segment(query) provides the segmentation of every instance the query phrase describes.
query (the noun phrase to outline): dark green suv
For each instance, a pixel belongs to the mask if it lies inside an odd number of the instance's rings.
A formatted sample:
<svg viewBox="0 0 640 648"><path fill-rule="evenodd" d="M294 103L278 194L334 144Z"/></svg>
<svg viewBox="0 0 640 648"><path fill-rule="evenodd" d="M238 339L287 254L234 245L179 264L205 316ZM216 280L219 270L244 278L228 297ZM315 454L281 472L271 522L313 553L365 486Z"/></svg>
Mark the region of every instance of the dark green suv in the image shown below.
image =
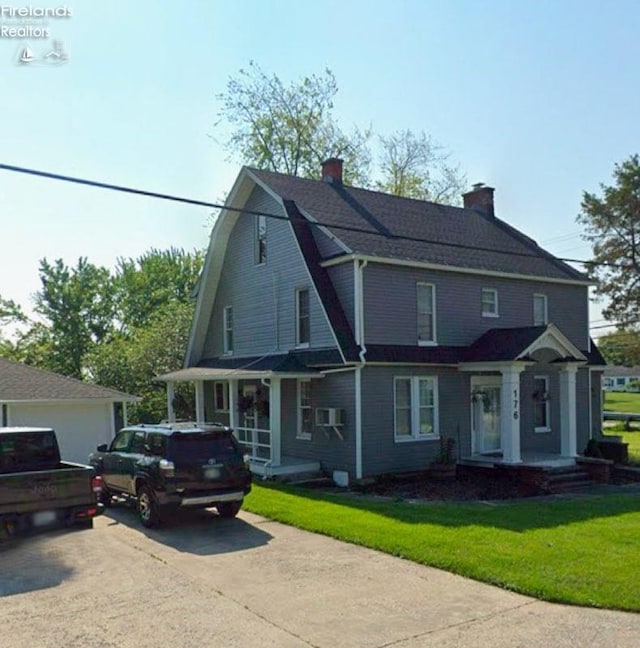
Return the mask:
<svg viewBox="0 0 640 648"><path fill-rule="evenodd" d="M230 429L220 425L184 423L153 425L138 425L123 428L109 446L101 444L89 458L89 462L103 479L102 502L109 507L113 494L136 499L140 518L144 526L152 527L169 518L180 507L208 508L215 506L222 517L234 517L240 510L244 496L251 491L251 476L248 463Z"/></svg>

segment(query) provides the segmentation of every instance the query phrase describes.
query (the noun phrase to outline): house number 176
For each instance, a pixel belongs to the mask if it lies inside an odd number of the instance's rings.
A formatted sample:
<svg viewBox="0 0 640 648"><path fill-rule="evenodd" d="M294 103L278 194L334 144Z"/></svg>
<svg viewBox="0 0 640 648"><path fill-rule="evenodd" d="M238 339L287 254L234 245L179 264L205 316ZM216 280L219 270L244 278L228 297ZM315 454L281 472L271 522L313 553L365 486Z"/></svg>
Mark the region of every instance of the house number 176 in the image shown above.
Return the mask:
<svg viewBox="0 0 640 648"><path fill-rule="evenodd" d="M519 397L518 390L514 388L513 395L513 419L516 420L519 418Z"/></svg>

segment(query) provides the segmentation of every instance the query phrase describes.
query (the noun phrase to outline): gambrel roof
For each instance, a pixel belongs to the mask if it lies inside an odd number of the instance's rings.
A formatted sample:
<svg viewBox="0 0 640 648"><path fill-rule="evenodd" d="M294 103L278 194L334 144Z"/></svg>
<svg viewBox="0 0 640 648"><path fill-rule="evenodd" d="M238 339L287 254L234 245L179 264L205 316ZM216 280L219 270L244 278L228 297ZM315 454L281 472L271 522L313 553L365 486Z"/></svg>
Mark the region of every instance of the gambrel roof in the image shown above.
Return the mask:
<svg viewBox="0 0 640 648"><path fill-rule="evenodd" d="M389 259L427 263L447 267L503 273L570 282L591 283L588 277L539 247L534 241L500 219L473 209L456 207L400 197L370 190L348 187L341 184L307 179L252 168L247 170L284 201L292 201L303 215L326 226L329 233L340 241L351 253Z"/></svg>

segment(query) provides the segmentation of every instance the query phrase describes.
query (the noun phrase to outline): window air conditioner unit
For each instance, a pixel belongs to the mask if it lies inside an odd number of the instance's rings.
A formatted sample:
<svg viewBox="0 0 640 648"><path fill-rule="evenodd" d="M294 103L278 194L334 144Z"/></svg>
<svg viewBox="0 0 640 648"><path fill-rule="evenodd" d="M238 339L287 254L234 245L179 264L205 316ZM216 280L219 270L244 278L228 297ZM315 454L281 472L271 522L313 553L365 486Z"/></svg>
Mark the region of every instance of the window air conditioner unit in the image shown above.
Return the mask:
<svg viewBox="0 0 640 648"><path fill-rule="evenodd" d="M339 408L316 408L316 425L320 427L339 427L343 426L343 410Z"/></svg>

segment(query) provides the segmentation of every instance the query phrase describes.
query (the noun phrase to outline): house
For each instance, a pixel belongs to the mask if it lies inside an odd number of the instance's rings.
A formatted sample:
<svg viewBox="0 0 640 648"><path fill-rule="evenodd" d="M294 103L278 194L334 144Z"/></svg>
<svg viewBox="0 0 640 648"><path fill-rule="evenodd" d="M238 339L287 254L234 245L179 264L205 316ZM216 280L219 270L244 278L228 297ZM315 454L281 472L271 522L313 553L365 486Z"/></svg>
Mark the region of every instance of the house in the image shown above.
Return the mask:
<svg viewBox="0 0 640 648"><path fill-rule="evenodd" d="M459 459L491 457L493 461L516 465L535 455L570 461L601 431L601 379L604 360L589 337L588 306L589 278L540 248L535 242L494 215L493 189L479 184L464 196L463 209L344 186L341 159L325 161L319 181L243 167L214 228L202 275L184 369L158 378L167 383L170 418L175 382L194 381L198 419L229 423L250 451L256 473L281 474L321 467L342 483L372 475L423 468L438 455L441 437L454 438Z"/></svg>
<svg viewBox="0 0 640 648"><path fill-rule="evenodd" d="M128 402L139 401L138 397L95 385L19 363L0 358L0 426L31 426L50 427L55 428L62 456L65 460L86 463L90 452L94 451L98 444L108 442L114 437L117 430L126 423L126 407Z"/></svg>
<svg viewBox="0 0 640 648"><path fill-rule="evenodd" d="M604 370L602 382L602 386L605 391L640 391L640 367L607 366Z"/></svg>

